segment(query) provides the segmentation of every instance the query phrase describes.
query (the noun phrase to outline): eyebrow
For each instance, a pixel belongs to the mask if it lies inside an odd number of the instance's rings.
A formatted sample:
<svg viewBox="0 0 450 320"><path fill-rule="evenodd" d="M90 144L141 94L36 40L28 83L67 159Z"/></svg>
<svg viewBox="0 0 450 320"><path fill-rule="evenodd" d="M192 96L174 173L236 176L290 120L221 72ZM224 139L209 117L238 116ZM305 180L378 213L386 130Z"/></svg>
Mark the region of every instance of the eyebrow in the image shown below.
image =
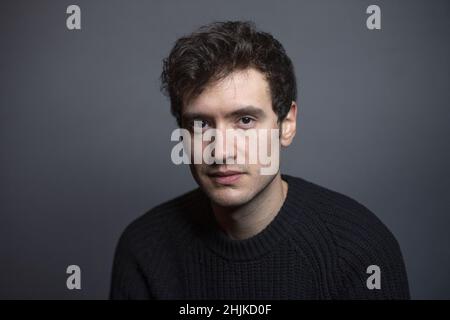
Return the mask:
<svg viewBox="0 0 450 320"><path fill-rule="evenodd" d="M264 118L266 114L265 113L262 109L251 105L247 105L239 108L225 115L225 118L232 118L240 116L253 116L259 118ZM191 121L195 119L205 119L212 118L207 114L199 112L186 112L182 114L182 121Z"/></svg>
<svg viewBox="0 0 450 320"><path fill-rule="evenodd" d="M246 106L245 106L233 111L226 115L227 119L228 117L232 117L243 116L248 115L256 117L261 118L265 116L265 112L260 108L250 105Z"/></svg>

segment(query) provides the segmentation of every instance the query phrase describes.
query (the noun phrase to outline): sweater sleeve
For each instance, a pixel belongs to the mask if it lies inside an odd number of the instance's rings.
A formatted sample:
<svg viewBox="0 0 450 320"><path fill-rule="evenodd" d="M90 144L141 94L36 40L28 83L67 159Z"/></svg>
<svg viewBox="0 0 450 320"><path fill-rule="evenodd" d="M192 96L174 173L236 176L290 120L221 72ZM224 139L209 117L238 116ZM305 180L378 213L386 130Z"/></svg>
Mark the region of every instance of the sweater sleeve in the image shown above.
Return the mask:
<svg viewBox="0 0 450 320"><path fill-rule="evenodd" d="M152 296L148 287L145 277L133 251L127 230L126 229L120 238L115 251L113 266L112 270L110 291L109 295L109 299L114 300L145 300L152 299Z"/></svg>
<svg viewBox="0 0 450 320"><path fill-rule="evenodd" d="M345 213L340 224L334 227L338 253L338 270L340 282L338 290L340 292L339 299L383 299L387 300L410 299L409 289L405 265L399 245L396 239L388 229L375 215L362 205L357 204L359 210Z"/></svg>

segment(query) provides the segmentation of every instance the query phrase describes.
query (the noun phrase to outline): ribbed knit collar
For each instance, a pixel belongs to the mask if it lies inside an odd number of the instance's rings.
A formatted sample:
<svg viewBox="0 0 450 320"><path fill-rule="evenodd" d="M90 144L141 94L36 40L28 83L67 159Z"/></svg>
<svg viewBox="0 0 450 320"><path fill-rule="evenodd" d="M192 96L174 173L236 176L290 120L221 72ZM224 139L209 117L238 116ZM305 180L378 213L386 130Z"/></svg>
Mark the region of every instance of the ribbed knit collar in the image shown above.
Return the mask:
<svg viewBox="0 0 450 320"><path fill-rule="evenodd" d="M282 174L282 179L288 183L288 192L283 204L278 213L265 229L250 238L242 240L234 240L229 238L220 228L213 214L209 199L205 208L209 220L203 234L203 239L206 245L212 250L221 256L227 259L238 260L253 260L267 253L283 240L286 240L290 233L294 231L293 224L296 220L300 209L298 206L299 201L295 194L299 191L299 185L300 181L291 176ZM294 197L297 198L294 202Z"/></svg>

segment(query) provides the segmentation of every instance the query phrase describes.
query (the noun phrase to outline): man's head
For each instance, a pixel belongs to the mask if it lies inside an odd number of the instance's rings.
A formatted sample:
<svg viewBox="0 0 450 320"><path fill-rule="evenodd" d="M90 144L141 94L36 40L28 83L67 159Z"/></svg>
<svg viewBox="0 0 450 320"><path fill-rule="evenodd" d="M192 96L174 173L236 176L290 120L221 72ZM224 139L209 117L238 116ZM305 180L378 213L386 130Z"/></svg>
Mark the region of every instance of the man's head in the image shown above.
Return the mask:
<svg viewBox="0 0 450 320"><path fill-rule="evenodd" d="M163 72L161 77L163 92L170 96L171 110L180 127L193 131L194 122L201 124L202 130L213 128L224 133L228 129L256 130L263 129L279 129L280 133L277 138L283 147L290 144L295 134L296 124L296 81L292 63L281 44L268 33L257 31L251 22L218 22L203 27L190 35L181 38L177 41L168 58L164 60ZM240 206L250 201L268 185L278 173L267 175L260 175L261 163L251 164L227 164L229 159L235 157L237 153L228 153L229 150L213 156L222 159L225 164L215 163L209 165L204 163L191 165L193 176L212 201L221 206ZM271 146L270 133L267 142Z"/></svg>

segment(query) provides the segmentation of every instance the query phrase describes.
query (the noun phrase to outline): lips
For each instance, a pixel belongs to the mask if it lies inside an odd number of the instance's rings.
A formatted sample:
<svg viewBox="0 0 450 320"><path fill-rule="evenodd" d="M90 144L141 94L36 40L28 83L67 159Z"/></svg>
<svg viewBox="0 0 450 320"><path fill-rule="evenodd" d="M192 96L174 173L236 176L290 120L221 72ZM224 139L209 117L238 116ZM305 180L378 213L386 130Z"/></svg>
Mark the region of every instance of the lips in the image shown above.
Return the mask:
<svg viewBox="0 0 450 320"><path fill-rule="evenodd" d="M231 185L235 183L240 179L243 174L242 172L234 171L218 171L210 174L209 175L214 181L220 184L227 185Z"/></svg>

